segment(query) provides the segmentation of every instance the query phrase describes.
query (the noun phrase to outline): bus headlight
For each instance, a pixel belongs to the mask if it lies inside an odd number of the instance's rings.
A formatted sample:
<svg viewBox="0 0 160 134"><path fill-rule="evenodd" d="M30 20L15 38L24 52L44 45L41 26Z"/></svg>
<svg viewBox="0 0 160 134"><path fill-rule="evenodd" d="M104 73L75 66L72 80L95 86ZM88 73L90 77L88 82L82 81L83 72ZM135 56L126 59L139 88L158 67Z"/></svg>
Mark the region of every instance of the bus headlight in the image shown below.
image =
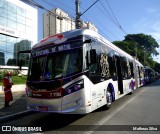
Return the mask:
<svg viewBox="0 0 160 134"><path fill-rule="evenodd" d="M82 80L84 79L80 80L74 83L66 88L65 87L65 91L64 95L67 95L77 91L79 91L79 90L84 88L84 80Z"/></svg>

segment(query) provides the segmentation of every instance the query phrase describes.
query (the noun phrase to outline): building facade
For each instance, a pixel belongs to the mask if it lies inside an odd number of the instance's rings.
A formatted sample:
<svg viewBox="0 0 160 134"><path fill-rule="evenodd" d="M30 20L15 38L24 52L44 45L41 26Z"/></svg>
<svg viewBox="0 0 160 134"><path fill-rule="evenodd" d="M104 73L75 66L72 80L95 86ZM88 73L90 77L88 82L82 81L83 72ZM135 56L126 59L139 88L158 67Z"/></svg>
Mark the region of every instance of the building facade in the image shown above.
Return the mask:
<svg viewBox="0 0 160 134"><path fill-rule="evenodd" d="M37 43L38 38L37 29L38 25L37 22L38 14L37 9L36 9L29 5L24 3L19 0L0 0L0 66L17 66L17 63L18 51L26 50L30 50L33 45L33 44ZM24 60L23 61L23 66L28 66L29 57L29 53L24 55L20 55L20 59Z"/></svg>
<svg viewBox="0 0 160 134"><path fill-rule="evenodd" d="M58 8L56 8L50 11L53 13L50 13L48 12L43 15L43 38L47 37L48 36L63 32L75 29L76 28L75 21L74 19L73 19L66 13L62 10ZM98 30L92 23L86 22L82 22L82 23L81 27L84 28L92 29L93 30L97 32L98 32ZM57 17L58 16L60 17Z"/></svg>
<svg viewBox="0 0 160 134"><path fill-rule="evenodd" d="M44 38L51 35L67 31L74 29L75 29L75 21L74 23L73 19L70 18L69 15L60 9L58 8L56 8L50 11L53 13L49 13L49 12L44 14L43 17L43 36ZM64 17L66 19L62 19L57 17L56 18L54 14L56 14L60 16L60 17Z"/></svg>

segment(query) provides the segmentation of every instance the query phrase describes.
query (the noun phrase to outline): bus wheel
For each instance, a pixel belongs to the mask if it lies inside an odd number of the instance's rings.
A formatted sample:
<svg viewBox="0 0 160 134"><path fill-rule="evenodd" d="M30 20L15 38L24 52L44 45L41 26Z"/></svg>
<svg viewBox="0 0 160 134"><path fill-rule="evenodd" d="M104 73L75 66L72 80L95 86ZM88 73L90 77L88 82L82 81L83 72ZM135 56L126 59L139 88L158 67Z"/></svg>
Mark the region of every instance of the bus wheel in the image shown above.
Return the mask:
<svg viewBox="0 0 160 134"><path fill-rule="evenodd" d="M104 105L104 109L107 110L111 108L112 99L112 95L111 90L108 86L106 93L106 102L108 102Z"/></svg>

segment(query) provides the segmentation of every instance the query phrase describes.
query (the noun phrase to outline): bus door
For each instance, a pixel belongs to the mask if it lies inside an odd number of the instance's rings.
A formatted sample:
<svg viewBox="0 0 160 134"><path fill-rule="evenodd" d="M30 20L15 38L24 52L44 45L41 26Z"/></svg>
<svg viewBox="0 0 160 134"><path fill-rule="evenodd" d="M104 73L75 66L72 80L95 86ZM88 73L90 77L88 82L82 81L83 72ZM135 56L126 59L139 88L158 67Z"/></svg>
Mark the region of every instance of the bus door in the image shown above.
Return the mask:
<svg viewBox="0 0 160 134"><path fill-rule="evenodd" d="M123 84L122 71L120 57L119 56L115 56L116 60L116 69L118 80L118 89L121 95L122 93L123 95Z"/></svg>

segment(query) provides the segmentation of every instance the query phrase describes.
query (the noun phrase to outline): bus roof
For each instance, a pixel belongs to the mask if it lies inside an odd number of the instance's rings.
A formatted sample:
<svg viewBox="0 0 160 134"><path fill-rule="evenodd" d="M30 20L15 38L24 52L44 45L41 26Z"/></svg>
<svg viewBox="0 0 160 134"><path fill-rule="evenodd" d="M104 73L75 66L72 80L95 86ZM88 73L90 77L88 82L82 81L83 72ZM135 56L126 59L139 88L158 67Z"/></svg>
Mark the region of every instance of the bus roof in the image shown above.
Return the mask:
<svg viewBox="0 0 160 134"><path fill-rule="evenodd" d="M138 64L138 65L143 67L143 65L137 60L134 61Z"/></svg>
<svg viewBox="0 0 160 134"><path fill-rule="evenodd" d="M130 59L133 59L133 57L116 46L110 42L106 39L96 32L89 29L75 29L77 30L73 30L57 34L49 36L43 39L38 43L33 46L33 50L34 48L38 48L44 46L45 46L52 43L55 44L59 44L64 42L68 39L76 37L80 35L87 35L97 39L105 44L116 51L117 52L123 55L124 55Z"/></svg>

